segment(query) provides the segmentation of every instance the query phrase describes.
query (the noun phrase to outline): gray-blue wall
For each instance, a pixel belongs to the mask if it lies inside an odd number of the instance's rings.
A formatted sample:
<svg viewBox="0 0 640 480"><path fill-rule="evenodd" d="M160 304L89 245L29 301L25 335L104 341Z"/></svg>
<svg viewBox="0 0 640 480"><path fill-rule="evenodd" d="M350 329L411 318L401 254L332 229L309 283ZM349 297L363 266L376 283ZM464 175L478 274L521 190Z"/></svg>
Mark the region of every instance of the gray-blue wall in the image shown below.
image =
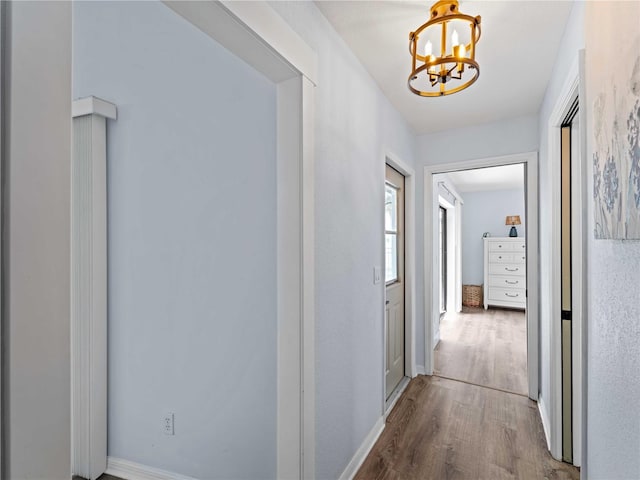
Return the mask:
<svg viewBox="0 0 640 480"><path fill-rule="evenodd" d="M484 232L490 232L492 237L507 237L511 227L505 225L505 216L510 215L520 215L522 225L517 226L518 236L525 239L526 229L524 202L524 188L519 189L501 190L463 193L464 204L462 210L461 233L462 263L462 284L481 285L484 280L484 256L482 236Z"/></svg>
<svg viewBox="0 0 640 480"><path fill-rule="evenodd" d="M161 3L151 2L75 3L73 7L74 39L73 98L95 95L118 105L118 120L108 123L109 357L109 455L199 478L275 478L276 465L276 90L273 84ZM162 420L165 412L175 412L175 436L163 435Z"/></svg>
<svg viewBox="0 0 640 480"><path fill-rule="evenodd" d="M588 425L588 479L632 479L640 477L640 363L640 240L602 240L594 238L594 212L597 207L593 197L593 155L596 150L596 123L601 120L594 105L601 92L603 77L610 92L619 92L614 108L625 108L617 114L628 121L631 106L640 101L640 92L629 93L634 81L637 88L640 78L638 52L640 41L637 27L640 23L640 4L636 2L621 2L602 4L588 2L585 8L586 56L585 62L587 89L587 168L588 188L586 194L587 201L588 294L588 407L587 411ZM602 65L620 65L629 51L634 52L634 78L628 73L619 77L618 87L610 82L611 75ZM629 32L629 48L620 49L616 40L620 32ZM611 133L610 117L605 117L602 132ZM619 99L626 97L631 101L627 104ZM631 126L622 124L623 132ZM632 65L627 65L627 72L631 72ZM602 53L608 56L603 63ZM621 176L621 182L630 181ZM629 154L626 158L630 164L631 159Z"/></svg>
<svg viewBox="0 0 640 480"><path fill-rule="evenodd" d="M383 310L384 284L373 285L373 267L383 263L384 154L391 153L413 166L413 134L409 127L313 2L275 2L269 3L318 54L319 79L315 94L315 163L316 375L316 479L338 478L382 414L383 378ZM415 171L418 179L423 172Z"/></svg>

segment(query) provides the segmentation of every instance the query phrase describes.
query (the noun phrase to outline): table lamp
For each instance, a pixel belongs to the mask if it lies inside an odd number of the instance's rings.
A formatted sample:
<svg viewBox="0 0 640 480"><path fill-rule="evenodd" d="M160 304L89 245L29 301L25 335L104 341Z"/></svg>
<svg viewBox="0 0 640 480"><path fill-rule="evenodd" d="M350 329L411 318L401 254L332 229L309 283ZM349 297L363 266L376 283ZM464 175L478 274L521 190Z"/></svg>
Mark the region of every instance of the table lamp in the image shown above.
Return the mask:
<svg viewBox="0 0 640 480"><path fill-rule="evenodd" d="M509 237L517 237L518 235L517 229L516 229L515 225L520 225L521 223L520 217L518 215L514 215L512 216L507 216L506 218L505 225L511 225L511 228L509 233Z"/></svg>

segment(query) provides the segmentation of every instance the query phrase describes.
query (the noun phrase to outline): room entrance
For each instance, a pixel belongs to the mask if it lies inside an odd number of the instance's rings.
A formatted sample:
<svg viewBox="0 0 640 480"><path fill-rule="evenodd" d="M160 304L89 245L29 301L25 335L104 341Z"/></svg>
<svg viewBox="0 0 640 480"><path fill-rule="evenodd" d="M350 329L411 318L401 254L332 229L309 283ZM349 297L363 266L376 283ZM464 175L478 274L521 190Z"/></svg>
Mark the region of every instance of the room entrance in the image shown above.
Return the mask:
<svg viewBox="0 0 640 480"><path fill-rule="evenodd" d="M438 259L439 323L434 322L434 374L456 380L527 396L526 249L525 172L523 163L463 170L433 176L433 185L437 190L439 207L434 221L438 226ZM460 288L463 292L461 303L455 304L447 297Z"/></svg>
<svg viewBox="0 0 640 480"><path fill-rule="evenodd" d="M487 169L491 167L520 165L523 169L524 195L524 213L520 216L524 223L515 227L520 231L517 240L524 244L525 258L522 267L525 271L526 285L523 295L526 308L522 322L526 349L524 355L525 382L519 392L534 400L538 400L539 343L538 292L538 207L537 154L533 152L499 157L430 166L425 167L424 185L425 197L425 278L426 282L425 355L425 370L428 375L436 371L435 351L440 335L439 327L440 309L440 280L438 244L439 240L439 208L443 194L442 181L446 187L447 177L457 172L468 170ZM484 276L484 246L483 234L489 231L490 238L508 237L512 225L507 225L506 217L520 215L515 211L498 212L486 209L490 213L495 213L496 226L481 230L478 235L466 235L462 228L460 244L466 241L475 241L480 250L477 256L483 259L479 271L478 286L486 283ZM485 372L493 371L494 364L509 364L510 358L496 358L492 364L487 364L484 372L471 362L481 378ZM467 207L473 202L465 203L463 196L454 200L461 205L461 217L474 219L479 216L469 212ZM463 329L462 336L468 340L474 335ZM476 303L479 307L484 300L484 296L478 296ZM513 203L504 201L501 206L511 207ZM489 308L498 314L502 314L504 310ZM494 295L506 290L498 288ZM448 268L448 279L452 274L452 270ZM461 262L464 270L465 261L462 257ZM452 187L449 191L455 193L456 188ZM459 302L456 291L456 304ZM447 212L448 225L450 220Z"/></svg>

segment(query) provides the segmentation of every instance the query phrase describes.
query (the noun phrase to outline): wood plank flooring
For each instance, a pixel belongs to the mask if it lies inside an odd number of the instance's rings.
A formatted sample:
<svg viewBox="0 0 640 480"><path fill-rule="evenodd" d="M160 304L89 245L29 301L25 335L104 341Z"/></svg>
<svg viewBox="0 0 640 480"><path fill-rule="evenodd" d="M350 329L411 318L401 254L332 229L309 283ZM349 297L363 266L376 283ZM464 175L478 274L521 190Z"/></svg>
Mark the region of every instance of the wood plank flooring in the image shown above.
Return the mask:
<svg viewBox="0 0 640 480"><path fill-rule="evenodd" d="M385 429L355 477L356 480L414 480L477 479L484 480L513 479L579 479L578 468L554 460L548 453L536 403L523 396L433 376L418 376L412 380L387 419Z"/></svg>
<svg viewBox="0 0 640 480"><path fill-rule="evenodd" d="M527 395L527 365L526 320L524 312L517 310L498 309L492 308L486 311L482 308L463 307L463 312L447 314L440 324L440 341L434 352L434 374L475 384Z"/></svg>

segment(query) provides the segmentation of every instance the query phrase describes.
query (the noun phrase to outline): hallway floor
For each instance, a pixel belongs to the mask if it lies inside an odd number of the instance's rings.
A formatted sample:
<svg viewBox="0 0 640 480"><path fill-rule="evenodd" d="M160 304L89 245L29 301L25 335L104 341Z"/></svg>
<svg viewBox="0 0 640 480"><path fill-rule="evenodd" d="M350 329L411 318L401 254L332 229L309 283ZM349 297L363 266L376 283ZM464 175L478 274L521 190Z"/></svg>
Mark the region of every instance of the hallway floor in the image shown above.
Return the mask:
<svg viewBox="0 0 640 480"><path fill-rule="evenodd" d="M579 470L573 466L554 460L548 452L537 405L527 397L526 340L526 318L522 311L463 307L463 312L447 316L440 324L440 341L435 351L435 376L419 376L413 379L386 420L386 427L356 476L356 480L481 479L579 479Z"/></svg>
<svg viewBox="0 0 640 480"><path fill-rule="evenodd" d="M579 472L577 468L553 459L547 449L536 403L523 396L438 377L420 376L412 380L387 419L386 427L356 476L355 480L482 479L490 480L503 479L579 479Z"/></svg>
<svg viewBox="0 0 640 480"><path fill-rule="evenodd" d="M486 311L482 308L464 307L461 313L447 314L440 324L440 340L434 352L434 373L440 376L507 391L524 395L528 395L527 380L527 370L526 319L524 311L492 308Z"/></svg>

